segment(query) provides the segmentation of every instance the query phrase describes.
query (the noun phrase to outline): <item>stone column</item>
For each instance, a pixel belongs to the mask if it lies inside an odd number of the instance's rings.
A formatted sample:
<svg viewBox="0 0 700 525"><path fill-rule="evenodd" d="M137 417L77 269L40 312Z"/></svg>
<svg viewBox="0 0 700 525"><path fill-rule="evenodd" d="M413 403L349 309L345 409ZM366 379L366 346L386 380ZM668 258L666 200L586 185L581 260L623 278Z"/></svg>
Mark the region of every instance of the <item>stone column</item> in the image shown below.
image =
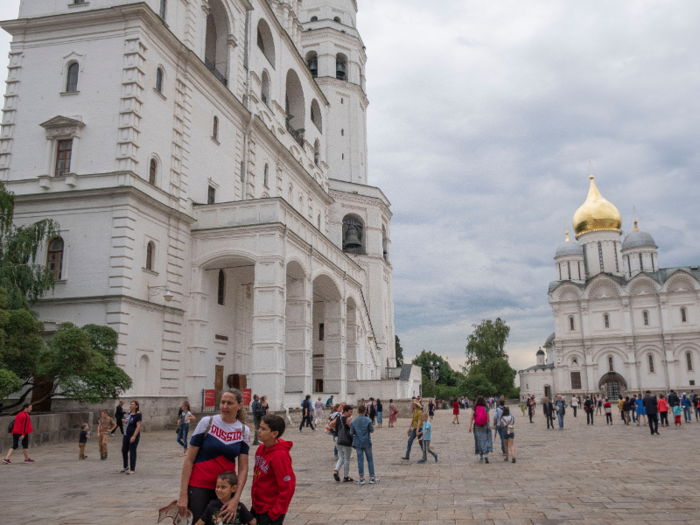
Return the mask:
<svg viewBox="0 0 700 525"><path fill-rule="evenodd" d="M311 283L309 278L294 280L288 276L287 281L286 300L285 361L285 393L305 393L312 392L312 354L311 343L312 331L311 306Z"/></svg>
<svg viewBox="0 0 700 525"><path fill-rule="evenodd" d="M285 283L285 268L283 259L270 257L255 263L255 282L254 289L251 382L250 386L255 393L268 396L268 402L272 410L280 410L283 404L285 379L284 374L284 343L285 321L284 287Z"/></svg>
<svg viewBox="0 0 700 525"><path fill-rule="evenodd" d="M326 301L325 306L324 373L324 392L336 394L339 399L345 399L347 392L347 363L345 339L345 301Z"/></svg>
<svg viewBox="0 0 700 525"><path fill-rule="evenodd" d="M199 406L202 389L206 387L206 372L205 367L207 363L205 356L208 350L207 336L209 297L207 291L207 272L201 268L196 267L191 270L190 279L192 286L188 302L187 335L187 346L182 369L184 384L184 394L188 396L194 406Z"/></svg>

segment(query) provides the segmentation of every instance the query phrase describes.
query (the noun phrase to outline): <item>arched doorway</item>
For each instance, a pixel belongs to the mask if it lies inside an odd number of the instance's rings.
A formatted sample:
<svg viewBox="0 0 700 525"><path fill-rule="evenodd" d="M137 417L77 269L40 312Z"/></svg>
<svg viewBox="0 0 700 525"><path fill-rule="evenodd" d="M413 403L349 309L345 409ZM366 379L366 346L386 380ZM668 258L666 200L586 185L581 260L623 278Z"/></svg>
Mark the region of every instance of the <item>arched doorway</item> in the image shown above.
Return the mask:
<svg viewBox="0 0 700 525"><path fill-rule="evenodd" d="M599 382L599 390L610 400L616 400L621 398L626 392L627 388L627 384L624 378L619 374L615 372L608 372L602 376Z"/></svg>
<svg viewBox="0 0 700 525"><path fill-rule="evenodd" d="M345 382L347 377L344 338L344 331L343 304L340 292L334 281L328 275L320 275L313 280L313 334L313 386L314 392L332 393L339 396L345 395Z"/></svg>

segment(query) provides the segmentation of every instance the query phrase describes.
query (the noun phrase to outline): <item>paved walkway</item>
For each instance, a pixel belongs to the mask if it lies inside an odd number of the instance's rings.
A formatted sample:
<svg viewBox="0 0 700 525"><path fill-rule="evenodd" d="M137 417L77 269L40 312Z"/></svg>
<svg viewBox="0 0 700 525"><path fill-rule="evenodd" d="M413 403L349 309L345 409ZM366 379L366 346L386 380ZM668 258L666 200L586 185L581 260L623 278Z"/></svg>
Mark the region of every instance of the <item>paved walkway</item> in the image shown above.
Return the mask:
<svg viewBox="0 0 700 525"><path fill-rule="evenodd" d="M525 524L632 524L700 523L700 465L697 452L700 435L700 423L660 429L661 436L651 436L647 427L624 427L616 415L613 427L606 427L603 417L596 417L596 427L586 427L585 417L574 418L568 410L565 431L547 430L543 416L537 415L535 424L529 424L518 409L516 425L516 464L504 463L499 450L489 465L477 463L466 416L459 426L451 425L451 413L440 411L434 423L433 447L440 455L440 462L417 465L420 450L415 446L409 463L400 459L405 450L407 420L400 420L396 429L377 429L374 435L374 453L379 485L336 484L332 479L332 440L320 430L314 434L292 430L285 436L295 442L292 454L297 477L297 491L285 523L292 525L334 525L385 524L418 525ZM79 462L77 442L33 449L34 464L0 465L0 500L2 504L2 523L150 525L156 523L157 509L171 502L177 495L182 461L173 431L143 434L136 476L121 475L120 438L110 438L110 459L100 462L95 438L87 445L89 459ZM354 460L350 476L357 478L357 468ZM243 502L249 503L249 484ZM12 459L21 459L21 450Z"/></svg>

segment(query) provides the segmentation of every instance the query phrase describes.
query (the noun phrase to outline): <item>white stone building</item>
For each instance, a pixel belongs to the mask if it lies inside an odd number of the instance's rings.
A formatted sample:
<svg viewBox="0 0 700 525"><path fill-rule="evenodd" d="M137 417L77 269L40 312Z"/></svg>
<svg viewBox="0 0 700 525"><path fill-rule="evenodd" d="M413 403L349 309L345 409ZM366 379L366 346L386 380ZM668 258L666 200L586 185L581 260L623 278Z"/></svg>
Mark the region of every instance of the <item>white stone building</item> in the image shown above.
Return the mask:
<svg viewBox="0 0 700 525"><path fill-rule="evenodd" d="M85 1L21 0L19 18L0 25L13 36L0 139L0 180L17 195L16 221L26 223L50 216L61 224L61 237L52 241L42 255L57 277L55 292L36 306L47 327L63 322L108 324L119 333L118 363L135 381L130 395L149 396L188 395L196 406L203 389L223 389L227 383L268 395L272 407L297 406L303 393L332 393L339 397L369 395L376 389L400 397L419 393L420 373L400 382L395 360L389 201L378 188L367 185L365 48L356 28L356 0L93 0Z"/></svg>
<svg viewBox="0 0 700 525"><path fill-rule="evenodd" d="M549 285L549 297L553 312L555 331L537 353L537 364L519 372L521 393L536 395L602 393L612 398L625 393L693 390L696 384L700 362L700 267L660 268L655 240L649 234L638 230L636 218L634 230L622 240L621 217L616 207L601 196L592 178L588 198L575 214L573 223L577 241L566 240L555 253L557 280Z"/></svg>

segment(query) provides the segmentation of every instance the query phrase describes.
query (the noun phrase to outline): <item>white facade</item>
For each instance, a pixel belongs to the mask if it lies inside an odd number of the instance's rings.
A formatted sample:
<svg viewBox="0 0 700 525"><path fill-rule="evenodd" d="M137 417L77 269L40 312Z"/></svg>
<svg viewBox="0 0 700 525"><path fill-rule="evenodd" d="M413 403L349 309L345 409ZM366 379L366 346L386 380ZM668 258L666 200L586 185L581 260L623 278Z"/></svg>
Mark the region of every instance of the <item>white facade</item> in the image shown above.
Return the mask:
<svg viewBox="0 0 700 525"><path fill-rule="evenodd" d="M48 326L62 322L108 324L119 333L118 363L135 381L130 395L187 395L196 406L203 389L223 388L228 380L268 396L272 407L296 406L304 393L354 394L358 382L385 380L398 393L406 386L393 379L395 362L389 201L378 188L367 186L364 49L355 28L355 1L209 0L94 0L80 4L47 0L22 0L19 19L1 24L13 36L0 140L0 180L17 195L16 220L22 224L48 217L59 221L63 244L55 292L35 306ZM349 76L336 78L327 62L341 51ZM311 72L303 56L315 48L322 69ZM44 248L47 264L57 255Z"/></svg>
<svg viewBox="0 0 700 525"><path fill-rule="evenodd" d="M586 231L577 234L578 243L568 239L556 250L556 280L549 285L549 298L554 317L555 331L545 343L546 356L538 353L538 364L519 372L521 393L527 395L603 393L614 399L620 393L660 392L693 390L699 377L700 357L700 267L659 268L656 245L650 234L638 230L635 219L635 229L621 243L622 231L614 228ZM585 275L580 278L578 272L580 266L585 268Z"/></svg>

